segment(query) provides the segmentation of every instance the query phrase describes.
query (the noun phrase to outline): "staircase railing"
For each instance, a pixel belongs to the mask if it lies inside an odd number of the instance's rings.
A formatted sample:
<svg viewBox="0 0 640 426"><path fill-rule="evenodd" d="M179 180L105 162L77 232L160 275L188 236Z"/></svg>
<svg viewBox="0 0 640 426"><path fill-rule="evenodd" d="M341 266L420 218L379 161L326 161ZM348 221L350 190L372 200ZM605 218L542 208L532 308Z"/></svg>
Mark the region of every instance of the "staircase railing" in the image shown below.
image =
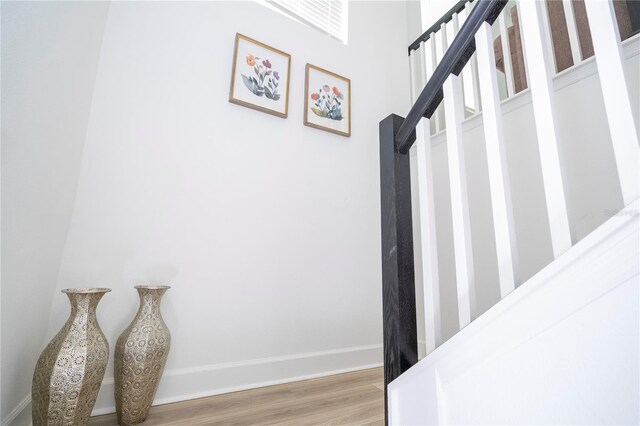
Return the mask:
<svg viewBox="0 0 640 426"><path fill-rule="evenodd" d="M514 73L509 66L509 42L503 14L501 18L502 41L495 41L491 27L507 4L507 0L475 0L473 9L467 0L459 2L408 48L410 56L430 42L434 60L424 55L422 65L430 76L405 118L393 114L380 122L380 156L385 406L388 413L386 386L418 361L410 160L410 150L415 143L418 170L422 264L423 268L426 347L428 352L442 343L440 319L438 263L434 203L430 121L444 99L444 111L454 247L459 329L463 328L477 317L474 271L462 126L466 114L461 73L475 52L473 65L479 89L475 102L481 102L501 298L505 297L520 284L510 188L503 129L501 103L497 78L495 48L497 44L508 48L502 52L504 74ZM559 136L553 99L552 78L560 69L553 56L554 44L544 1L520 0L517 11L521 26L523 57L528 65L525 85L531 93L553 257L557 258L576 242L567 210L564 178L558 151ZM587 0L584 4L591 34L605 107L624 207L638 197L638 137L623 68L623 57L614 8L610 1ZM435 67L435 45L434 34L451 20L454 24L456 35ZM573 13L576 1L563 0L571 40L574 44L578 38ZM573 46L568 54L583 61L589 57ZM458 32L458 14L466 9L467 17ZM515 94L512 80L507 93Z"/></svg>
<svg viewBox="0 0 640 426"><path fill-rule="evenodd" d="M458 76L475 51L475 36L483 23L493 24L507 2L506 0L494 0L484 1L480 0L449 47L444 56L400 127L396 137L397 148L402 153L406 153L414 142L410 139L410 135L423 117L429 118L443 99L443 87L446 79L452 74Z"/></svg>

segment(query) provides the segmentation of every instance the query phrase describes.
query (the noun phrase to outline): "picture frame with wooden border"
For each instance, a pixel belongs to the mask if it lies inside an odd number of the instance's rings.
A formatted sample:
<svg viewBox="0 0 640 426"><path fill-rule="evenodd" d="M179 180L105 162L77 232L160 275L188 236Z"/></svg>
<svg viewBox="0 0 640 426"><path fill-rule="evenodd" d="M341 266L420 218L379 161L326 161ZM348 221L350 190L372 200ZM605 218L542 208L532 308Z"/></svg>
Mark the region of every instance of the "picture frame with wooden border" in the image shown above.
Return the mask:
<svg viewBox="0 0 640 426"><path fill-rule="evenodd" d="M350 79L311 64L307 63L305 69L305 91L304 114L304 125L347 137L351 137L351 86Z"/></svg>
<svg viewBox="0 0 640 426"><path fill-rule="evenodd" d="M286 119L288 115L288 105L291 59L291 55L241 34L237 32L235 40L229 102L240 105Z"/></svg>

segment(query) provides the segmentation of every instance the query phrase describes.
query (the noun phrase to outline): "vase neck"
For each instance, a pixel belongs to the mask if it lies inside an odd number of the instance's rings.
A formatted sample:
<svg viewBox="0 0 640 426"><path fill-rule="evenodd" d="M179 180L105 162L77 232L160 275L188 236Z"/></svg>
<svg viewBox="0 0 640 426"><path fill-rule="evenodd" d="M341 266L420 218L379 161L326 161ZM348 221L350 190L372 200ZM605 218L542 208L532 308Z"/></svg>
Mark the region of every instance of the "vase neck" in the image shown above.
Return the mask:
<svg viewBox="0 0 640 426"><path fill-rule="evenodd" d="M140 302L139 313L144 315L157 312L160 313L160 305L162 297L167 289L165 288L137 288L139 294Z"/></svg>
<svg viewBox="0 0 640 426"><path fill-rule="evenodd" d="M75 317L82 315L91 318L95 317L97 305L105 293L67 293L71 306L71 317Z"/></svg>

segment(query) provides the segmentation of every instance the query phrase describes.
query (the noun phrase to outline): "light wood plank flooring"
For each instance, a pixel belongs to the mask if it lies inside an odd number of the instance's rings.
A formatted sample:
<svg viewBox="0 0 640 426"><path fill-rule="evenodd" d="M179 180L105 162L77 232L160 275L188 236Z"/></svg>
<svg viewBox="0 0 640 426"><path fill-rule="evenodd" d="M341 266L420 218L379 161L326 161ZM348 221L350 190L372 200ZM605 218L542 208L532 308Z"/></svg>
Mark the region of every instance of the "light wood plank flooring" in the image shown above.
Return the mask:
<svg viewBox="0 0 640 426"><path fill-rule="evenodd" d="M232 393L152 407L149 418L142 424L146 426L169 425L187 425L191 426L214 425L261 425L272 424L297 426L302 425L384 425L383 374L382 368L377 368L355 372ZM117 425L115 414L94 417L89 421L89 426Z"/></svg>

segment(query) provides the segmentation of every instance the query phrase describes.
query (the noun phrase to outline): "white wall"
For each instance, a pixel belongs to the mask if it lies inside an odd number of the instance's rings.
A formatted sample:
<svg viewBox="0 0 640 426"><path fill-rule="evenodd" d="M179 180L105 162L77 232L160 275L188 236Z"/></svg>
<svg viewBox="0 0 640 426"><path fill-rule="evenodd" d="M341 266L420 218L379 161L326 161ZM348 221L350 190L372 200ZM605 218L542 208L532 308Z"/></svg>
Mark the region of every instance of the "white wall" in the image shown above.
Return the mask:
<svg viewBox="0 0 640 426"><path fill-rule="evenodd" d="M378 122L392 112L402 113L409 109L406 16L404 2L350 2L349 45L342 44L254 2L115 2L110 5L102 42L74 204L55 288L42 301L44 311L52 301L47 336L32 338L31 358L58 330L68 316L68 301L58 291L64 288L101 285L113 288L98 307L98 318L112 346L137 309L137 297L132 285L143 283L170 283L173 287L166 295L162 310L173 335L173 345L157 398L158 403L272 382L380 364L382 339L378 138ZM289 119L284 120L227 102L234 38L237 31L292 54ZM348 139L302 126L304 67L309 62L352 78L352 137ZM110 365L96 408L101 413L113 409L113 385ZM9 401L21 400L28 391L31 375L25 368ZM28 101L39 102L39 93L33 93ZM40 328L47 319L37 318Z"/></svg>
<svg viewBox="0 0 640 426"><path fill-rule="evenodd" d="M449 10L454 6L457 0L420 0L421 6L421 16L423 31L427 29L437 21Z"/></svg>
<svg viewBox="0 0 640 426"><path fill-rule="evenodd" d="M32 373L38 356L44 347L50 308L73 204L100 46L108 7L107 3L2 2L2 269L1 350L2 390L0 419L7 420L19 414L29 401ZM26 409L24 418L18 420L28 421L31 412Z"/></svg>
<svg viewBox="0 0 640 426"><path fill-rule="evenodd" d="M424 31L422 26L421 13L422 4L421 0L406 0L406 9L407 15L406 19L407 47L420 36L422 35Z"/></svg>
<svg viewBox="0 0 640 426"><path fill-rule="evenodd" d="M558 260L550 265L393 382L389 386L390 424L405 425L432 424L637 424L640 420L640 387L639 352L640 314L639 215L637 202L582 240Z"/></svg>

